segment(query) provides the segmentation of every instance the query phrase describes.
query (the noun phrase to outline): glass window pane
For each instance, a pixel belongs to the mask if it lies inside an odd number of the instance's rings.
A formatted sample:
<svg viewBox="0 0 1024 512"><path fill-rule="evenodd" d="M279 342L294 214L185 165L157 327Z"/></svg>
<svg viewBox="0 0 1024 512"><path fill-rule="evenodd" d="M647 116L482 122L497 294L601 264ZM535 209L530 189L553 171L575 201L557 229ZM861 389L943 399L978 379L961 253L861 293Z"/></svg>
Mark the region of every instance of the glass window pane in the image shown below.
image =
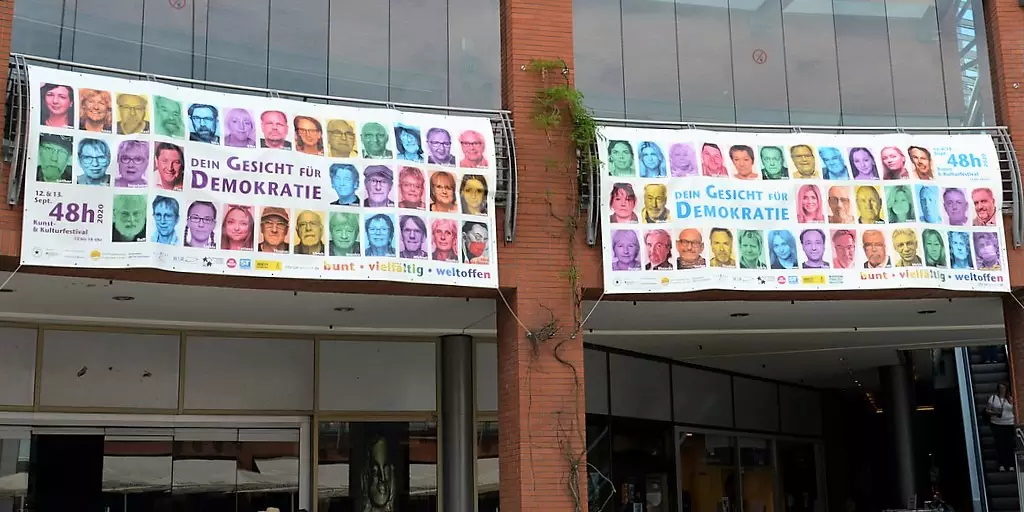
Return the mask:
<svg viewBox="0 0 1024 512"><path fill-rule="evenodd" d="M32 0L28 1L15 2L14 9L13 35L11 45L11 51L58 59L61 41L60 37L64 0Z"/></svg>
<svg viewBox="0 0 1024 512"><path fill-rule="evenodd" d="M259 87L267 87L269 0L209 0L207 36L207 51L206 80Z"/></svg>
<svg viewBox="0 0 1024 512"><path fill-rule="evenodd" d="M447 82L448 75L447 0L390 0L390 67L389 84L391 101L427 104L444 104L448 101Z"/></svg>
<svg viewBox="0 0 1024 512"><path fill-rule="evenodd" d="M781 0L731 0L730 5L730 24L732 40L735 93L737 122L762 123L789 123L789 109L783 43Z"/></svg>
<svg viewBox="0 0 1024 512"><path fill-rule="evenodd" d="M77 62L107 66L131 70L139 70L141 62L143 3L136 0L77 0L73 50L73 60Z"/></svg>
<svg viewBox="0 0 1024 512"><path fill-rule="evenodd" d="M676 2L676 17L678 49L678 67L683 121L735 122L736 116L734 98L731 44L730 40L728 0L709 0L702 2Z"/></svg>
<svg viewBox="0 0 1024 512"><path fill-rule="evenodd" d="M477 487L478 503L477 512L497 512L499 505L499 495L498 422L494 421L477 422Z"/></svg>
<svg viewBox="0 0 1024 512"><path fill-rule="evenodd" d="M840 88L843 125L891 126L895 124L895 109L893 101L892 72L889 60L888 32L884 0L833 0L840 79Z"/></svg>
<svg viewBox="0 0 1024 512"><path fill-rule="evenodd" d="M236 511L259 511L274 507L282 511L298 510L299 492L299 447L298 432L292 429L270 430L246 430L239 431L239 457L237 463L237 487L239 492Z"/></svg>
<svg viewBox="0 0 1024 512"><path fill-rule="evenodd" d="M945 78L949 126L975 126L995 124L988 51L983 20L983 12L980 1L970 0L936 0L939 25L939 33Z"/></svg>
<svg viewBox="0 0 1024 512"><path fill-rule="evenodd" d="M740 510L736 500L738 481L735 453L735 438L721 435L709 435L681 431L678 438L679 482L684 505L690 512L720 512L724 510Z"/></svg>
<svg viewBox="0 0 1024 512"><path fill-rule="evenodd" d="M9 483L0 492L0 511L7 512L27 511L28 481L31 452L30 430L26 428L0 428L0 481Z"/></svg>
<svg viewBox="0 0 1024 512"><path fill-rule="evenodd" d="M171 436L116 436L106 435L104 441L102 490L105 511L114 512L132 512L140 510L152 510L169 509L171 505L173 440Z"/></svg>
<svg viewBox="0 0 1024 512"><path fill-rule="evenodd" d="M586 417L586 435L587 439L588 509L592 511L608 510L616 493L611 477L611 436L608 416L589 414Z"/></svg>
<svg viewBox="0 0 1024 512"><path fill-rule="evenodd" d="M680 120L678 70L674 68L677 64L674 3L657 0L622 0L623 60L624 65L626 112L628 118L639 119Z"/></svg>
<svg viewBox="0 0 1024 512"><path fill-rule="evenodd" d="M599 117L625 118L625 102L623 78L623 57L620 2L616 0L574 0L573 5L574 29L574 39L575 85L584 93L587 106Z"/></svg>
<svg viewBox="0 0 1024 512"><path fill-rule="evenodd" d="M144 1L144 15L142 57L142 71L158 74L188 77L192 77L193 23L195 4L191 2L184 3L179 9L174 2Z"/></svg>
<svg viewBox="0 0 1024 512"><path fill-rule="evenodd" d="M944 84L942 77L942 64L939 49L938 28L934 3L930 1L912 0L886 0L886 5L897 123L901 126L945 126L947 122Z"/></svg>
<svg viewBox="0 0 1024 512"><path fill-rule="evenodd" d="M740 452L742 487L743 510L765 512L774 512L775 500L775 472L772 454L772 442L767 439L748 438L740 437L738 441Z"/></svg>
<svg viewBox="0 0 1024 512"><path fill-rule="evenodd" d="M616 497L622 504L621 508L606 507L606 510L649 511L667 511L676 510L675 478L669 476L675 474L676 468L673 456L673 427L663 423L619 419L613 418L611 426L611 478L620 494Z"/></svg>
<svg viewBox="0 0 1024 512"><path fill-rule="evenodd" d="M327 89L328 12L329 0L272 0L270 18L269 71L269 87L281 90L325 94Z"/></svg>
<svg viewBox="0 0 1024 512"><path fill-rule="evenodd" d="M449 10L449 96L448 104L454 106L495 109L500 108L501 100L499 5L498 0L448 0Z"/></svg>
<svg viewBox="0 0 1024 512"><path fill-rule="evenodd" d="M785 34L785 52L790 115L790 123L797 124L836 125L840 123L839 82L832 3L818 0L797 0L787 5L783 12L783 23Z"/></svg>
<svg viewBox="0 0 1024 512"><path fill-rule="evenodd" d="M781 502L785 504L785 512L820 512L824 510L824 503L818 491L818 472L816 466L815 445L806 442L777 440L780 487L784 498Z"/></svg>
<svg viewBox="0 0 1024 512"><path fill-rule="evenodd" d="M387 2L354 0L331 0L330 7L329 76L329 94L341 96L383 100L388 99L388 36L388 31L382 28L388 25L389 7Z"/></svg>
<svg viewBox="0 0 1024 512"><path fill-rule="evenodd" d="M380 506L388 501L395 504L394 510L413 510L427 512L437 511L437 424L430 422L366 422L360 423L338 422L321 422L319 426L317 495L318 510L326 512L365 510L370 503Z"/></svg>
<svg viewBox="0 0 1024 512"><path fill-rule="evenodd" d="M237 430L195 429L183 435L176 432L173 445L172 486L172 498L175 504L174 510L221 510L230 511L235 509L237 482L237 468L239 457L239 444L237 440Z"/></svg>

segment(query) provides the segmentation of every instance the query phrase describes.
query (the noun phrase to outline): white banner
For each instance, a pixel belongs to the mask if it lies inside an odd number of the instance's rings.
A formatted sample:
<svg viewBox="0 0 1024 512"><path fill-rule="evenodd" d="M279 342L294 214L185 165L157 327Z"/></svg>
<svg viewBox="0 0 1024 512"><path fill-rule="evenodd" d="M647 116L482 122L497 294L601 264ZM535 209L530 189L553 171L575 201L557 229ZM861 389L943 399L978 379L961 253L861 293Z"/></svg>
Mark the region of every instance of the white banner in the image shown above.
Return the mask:
<svg viewBox="0 0 1024 512"><path fill-rule="evenodd" d="M114 268L153 267L172 271L253 276L355 280L380 280L479 287L497 287L496 236L494 219L495 155L490 121L480 118L405 113L393 110L358 108L196 90L147 81L121 79L32 67L29 72L32 95L21 263L29 265Z"/></svg>
<svg viewBox="0 0 1024 512"><path fill-rule="evenodd" d="M601 185L604 282L606 293L677 292L710 289L767 290L833 290L899 288L935 288L978 291L1009 291L1009 283L1001 208L1002 188L997 154L990 137L983 135L846 135L750 133L603 127L600 131Z"/></svg>

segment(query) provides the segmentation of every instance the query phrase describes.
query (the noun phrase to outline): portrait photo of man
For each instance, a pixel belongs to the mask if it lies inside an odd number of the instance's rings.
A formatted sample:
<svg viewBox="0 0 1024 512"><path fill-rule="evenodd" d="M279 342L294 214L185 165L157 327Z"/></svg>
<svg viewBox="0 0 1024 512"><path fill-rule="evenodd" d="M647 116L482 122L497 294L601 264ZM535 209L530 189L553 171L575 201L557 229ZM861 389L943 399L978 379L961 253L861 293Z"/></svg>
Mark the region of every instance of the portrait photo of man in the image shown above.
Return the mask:
<svg viewBox="0 0 1024 512"><path fill-rule="evenodd" d="M138 242L146 240L146 226L147 204L146 195L114 195L113 203L112 242Z"/></svg>
<svg viewBox="0 0 1024 512"><path fill-rule="evenodd" d="M258 252L285 254L289 253L290 245L288 240L289 232L289 213L287 209L278 207L264 207L261 214L260 231L262 240L257 247Z"/></svg>
<svg viewBox="0 0 1024 512"><path fill-rule="evenodd" d="M827 200L830 212L828 219L829 223L842 224L854 223L851 207L850 188L845 186L833 186L829 188Z"/></svg>
<svg viewBox="0 0 1024 512"><path fill-rule="evenodd" d="M644 188L644 197L643 222L648 223L657 223L666 222L669 216L669 212L667 208L667 187L662 184L647 184Z"/></svg>
<svg viewBox="0 0 1024 512"><path fill-rule="evenodd" d="M148 107L148 99L145 95L131 94L118 94L116 98L116 103L118 116L117 129L117 133L122 135L137 134L148 134L150 130Z"/></svg>
<svg viewBox="0 0 1024 512"><path fill-rule="evenodd" d="M72 176L71 158L73 141L72 137L45 133L39 136L39 145L37 161L37 170L36 181L50 183L70 183Z"/></svg>
<svg viewBox="0 0 1024 512"><path fill-rule="evenodd" d="M884 219L882 216L882 205L881 196L877 187L864 185L856 188L856 200L859 216L858 223L863 224L877 224L884 223Z"/></svg>
<svg viewBox="0 0 1024 512"><path fill-rule="evenodd" d="M833 230L831 236L833 251L833 267L839 269L853 268L856 249L856 234L854 230L840 229L838 230Z"/></svg>
<svg viewBox="0 0 1024 512"><path fill-rule="evenodd" d="M928 223L942 223L940 212L941 208L939 198L939 191L937 186L923 185L918 184L916 188L919 204L920 215L918 221Z"/></svg>
<svg viewBox="0 0 1024 512"><path fill-rule="evenodd" d="M459 143L463 154L463 158L459 163L459 167L470 168L487 168L489 164L484 155L486 149L484 136L480 133L474 130L466 130L459 135Z"/></svg>
<svg viewBox="0 0 1024 512"><path fill-rule="evenodd" d="M393 172L391 168L383 165L369 165L364 170L364 184L366 197L363 205L366 207L390 207L394 206L394 202L390 197L391 191L393 187Z"/></svg>
<svg viewBox="0 0 1024 512"><path fill-rule="evenodd" d="M820 147L818 151L824 166L824 178L828 180L838 180L849 179L849 170L841 151L835 147Z"/></svg>
<svg viewBox="0 0 1024 512"><path fill-rule="evenodd" d="M351 158L358 157L356 145L356 140L355 123L351 121L336 119L330 119L327 123L327 129L329 156L336 158Z"/></svg>
<svg viewBox="0 0 1024 512"><path fill-rule="evenodd" d="M486 224L479 222L464 222L462 228L463 250L463 262L471 264L489 264L489 234Z"/></svg>
<svg viewBox="0 0 1024 512"><path fill-rule="evenodd" d="M676 241L676 246L679 256L676 261L676 265L677 269L683 269L704 268L706 265L706 260L702 255L704 248L704 244L700 230L693 228L688 228L680 231Z"/></svg>
<svg viewBox="0 0 1024 512"><path fill-rule="evenodd" d="M191 104L188 109L188 114L191 126L189 136L189 140L211 144L220 144L220 134L219 112L216 107L206 104Z"/></svg>
<svg viewBox="0 0 1024 512"><path fill-rule="evenodd" d="M76 183L80 185L109 186L111 178L109 172L109 165L111 161L110 149L106 141L90 138L80 139L78 146L78 159L81 172L76 178Z"/></svg>
<svg viewBox="0 0 1024 512"><path fill-rule="evenodd" d="M806 269L819 269L830 268L829 262L824 261L825 251L825 235L822 229L808 229L801 232L799 237L805 259L801 266Z"/></svg>
<svg viewBox="0 0 1024 512"><path fill-rule="evenodd" d="M916 234L913 229L907 228L893 230L892 236L892 240L894 248L899 258L894 265L895 267L922 266L922 260L918 253L919 243Z"/></svg>
<svg viewBox="0 0 1024 512"><path fill-rule="evenodd" d="M913 165L913 169L918 179L925 180L929 180L934 179L934 172L931 153L928 149L918 146L910 146L908 149L908 154Z"/></svg>
<svg viewBox="0 0 1024 512"><path fill-rule="evenodd" d="M660 229L655 229L645 233L644 238L647 254L648 263L644 265L645 270L668 270L673 269L673 265L669 260L671 256L671 237L667 230Z"/></svg>
<svg viewBox="0 0 1024 512"><path fill-rule="evenodd" d="M295 231L296 237L294 248L294 254L311 255L323 256L325 253L325 248L323 240L323 221L320 213L312 210L302 210L296 217Z"/></svg>
<svg viewBox="0 0 1024 512"><path fill-rule="evenodd" d="M862 244L866 259L864 264L864 268L887 268L891 266L887 251L885 237L881 231L877 230L865 230L862 236Z"/></svg>
<svg viewBox="0 0 1024 512"><path fill-rule="evenodd" d="M382 124L375 122L364 123L360 136L362 144L364 158L393 158L393 152L387 148L389 140L388 132Z"/></svg>
<svg viewBox="0 0 1024 512"><path fill-rule="evenodd" d="M158 196L152 201L154 227L151 241L162 244L176 246L180 244L180 238L177 233L177 229L180 218L180 206L177 200L173 198L165 196Z"/></svg>
<svg viewBox="0 0 1024 512"><path fill-rule="evenodd" d="M427 160L429 164L454 166L456 162L455 156L451 153L452 143L452 139L449 131L442 128L434 127L427 130L426 143L428 151L428 155Z"/></svg>
<svg viewBox="0 0 1024 512"><path fill-rule="evenodd" d="M260 146L263 148L288 150L292 149L292 143L288 140L290 128L286 114L280 111L275 110L263 111L260 116L261 128L263 136L260 140Z"/></svg>
<svg viewBox="0 0 1024 512"><path fill-rule="evenodd" d="M163 96L154 96L154 130L157 135L179 138L184 138L184 126L182 114L182 103Z"/></svg>
<svg viewBox="0 0 1024 512"><path fill-rule="evenodd" d="M975 226L994 226L996 223L996 203L993 192L990 188L977 188L972 191L972 199L975 210L975 217L972 223Z"/></svg>
<svg viewBox="0 0 1024 512"><path fill-rule="evenodd" d="M943 193L943 205L949 225L958 226L962 226L967 225L967 208L968 204L965 193L962 189L954 188L946 188Z"/></svg>
<svg viewBox="0 0 1024 512"><path fill-rule="evenodd" d="M712 267L736 267L736 263L733 254L733 235L728 229L722 228L712 228L709 237L711 246L712 258L710 265Z"/></svg>
<svg viewBox="0 0 1024 512"><path fill-rule="evenodd" d="M795 170L793 174L793 179L811 179L820 177L815 158L813 148L809 145L804 144L791 146L790 151L790 156L793 162Z"/></svg>
<svg viewBox="0 0 1024 512"><path fill-rule="evenodd" d="M760 146L759 154L762 167L762 178L765 180L773 180L788 179L789 175L788 168L785 164L784 152L780 146Z"/></svg>
<svg viewBox="0 0 1024 512"><path fill-rule="evenodd" d="M330 215L329 225L330 229L330 256L361 256L361 248L359 239L360 225L358 214L347 212L332 212Z"/></svg>
<svg viewBox="0 0 1024 512"><path fill-rule="evenodd" d="M359 206L359 198L356 193L359 183L359 176L358 171L354 165L345 163L334 163L329 168L329 173L331 181L331 185L338 197L335 201L331 202L332 205Z"/></svg>
<svg viewBox="0 0 1024 512"><path fill-rule="evenodd" d="M427 244L427 229L424 221L420 216L407 215L399 217L399 257L403 258L420 259L426 259L429 255L425 249ZM464 245L465 243L465 226L464 228ZM486 240L486 226L484 229Z"/></svg>

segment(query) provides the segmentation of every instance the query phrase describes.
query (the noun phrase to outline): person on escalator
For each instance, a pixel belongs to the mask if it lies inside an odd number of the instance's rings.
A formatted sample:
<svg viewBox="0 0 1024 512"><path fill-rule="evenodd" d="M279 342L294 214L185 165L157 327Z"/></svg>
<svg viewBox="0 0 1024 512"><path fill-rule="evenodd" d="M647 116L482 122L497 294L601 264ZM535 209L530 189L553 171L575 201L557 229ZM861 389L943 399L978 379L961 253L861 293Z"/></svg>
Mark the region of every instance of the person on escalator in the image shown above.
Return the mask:
<svg viewBox="0 0 1024 512"><path fill-rule="evenodd" d="M988 415L995 442L997 462L1000 471L1014 470L1015 442L1014 437L1015 423L1014 408L1008 384L999 382L995 394L991 395L987 401L985 411Z"/></svg>

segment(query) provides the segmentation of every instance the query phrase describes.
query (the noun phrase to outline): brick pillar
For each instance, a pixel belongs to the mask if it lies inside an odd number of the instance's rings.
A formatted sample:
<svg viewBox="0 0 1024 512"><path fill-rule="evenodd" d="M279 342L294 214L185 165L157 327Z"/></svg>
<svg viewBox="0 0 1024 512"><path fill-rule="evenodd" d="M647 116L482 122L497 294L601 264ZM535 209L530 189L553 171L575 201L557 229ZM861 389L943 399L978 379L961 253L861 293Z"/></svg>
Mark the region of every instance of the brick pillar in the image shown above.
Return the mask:
<svg viewBox="0 0 1024 512"><path fill-rule="evenodd" d="M570 266L570 252L564 219L578 201L574 184L576 155L565 132L547 134L533 122L536 92L545 85L538 74L521 68L533 59L562 60L572 69L572 0L504 0L501 6L503 78L503 103L512 112L515 125L519 180L518 225L514 243L499 248L499 270L503 291L511 307L511 312L499 298L498 302L500 504L502 512L540 511L549 512L572 512L575 504L569 492L570 457L585 450L582 334L569 338L574 328L574 298L566 273ZM554 337L542 342L535 356L526 331L537 331L554 320L559 328ZM586 510L586 463L578 467L581 510ZM561 72L555 71L547 79L548 86L564 83ZM554 357L554 347L560 343L559 356L575 367L575 372Z"/></svg>
<svg viewBox="0 0 1024 512"><path fill-rule="evenodd" d="M1007 363L1009 378L1012 383L1012 391L1019 424L1022 420L1020 415L1023 410L1021 406L1024 395L1024 377L1019 370L1024 368L1024 310L1011 296L1003 296L1003 303L1004 321L1006 328L1007 350Z"/></svg>
<svg viewBox="0 0 1024 512"><path fill-rule="evenodd" d="M6 163L0 163L0 257L19 254L21 227L21 214L20 209L7 206L7 193L10 174L10 166ZM0 66L0 84L3 84L5 91L9 73L8 63L10 58L10 51L14 10L14 1L0 2L0 58L2 62ZM0 127L5 126L5 103L7 99L6 94L0 94Z"/></svg>

